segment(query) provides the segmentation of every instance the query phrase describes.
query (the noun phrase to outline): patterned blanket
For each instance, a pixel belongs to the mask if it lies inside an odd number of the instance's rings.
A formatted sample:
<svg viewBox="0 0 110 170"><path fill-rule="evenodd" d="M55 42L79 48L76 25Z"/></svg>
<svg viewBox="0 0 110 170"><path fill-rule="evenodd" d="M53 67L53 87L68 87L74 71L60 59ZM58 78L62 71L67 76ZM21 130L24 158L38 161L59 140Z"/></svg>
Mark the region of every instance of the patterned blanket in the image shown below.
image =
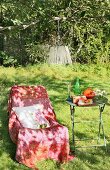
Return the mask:
<svg viewBox="0 0 110 170"><path fill-rule="evenodd" d="M9 133L12 140L17 146L16 151L16 160L20 163L24 164L29 167L35 169L37 166L37 161L43 160L46 159L53 159L59 162L66 162L73 159L75 157L69 155L70 150L69 143L69 138L68 131L67 127L66 127L62 125L57 122L55 113L48 96L46 89L42 86L13 86L10 91L9 101L8 101L9 123ZM13 108L17 107L21 107L32 106L36 104L38 104L43 105L43 109L42 113L46 119L49 123L49 127L45 128L34 129L25 127L23 125Z"/></svg>

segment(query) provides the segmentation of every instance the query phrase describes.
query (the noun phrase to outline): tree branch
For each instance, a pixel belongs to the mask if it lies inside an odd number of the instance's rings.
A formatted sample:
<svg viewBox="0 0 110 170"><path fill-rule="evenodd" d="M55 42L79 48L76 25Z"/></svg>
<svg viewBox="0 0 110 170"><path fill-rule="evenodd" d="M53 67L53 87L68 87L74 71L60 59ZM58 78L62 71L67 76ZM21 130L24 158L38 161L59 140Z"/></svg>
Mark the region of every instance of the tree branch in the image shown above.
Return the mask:
<svg viewBox="0 0 110 170"><path fill-rule="evenodd" d="M17 29L15 28L22 30L24 30L31 26L36 25L34 24L38 23L38 21L34 22L33 22L29 24L20 25L8 26L4 27L0 26L0 31L10 30Z"/></svg>

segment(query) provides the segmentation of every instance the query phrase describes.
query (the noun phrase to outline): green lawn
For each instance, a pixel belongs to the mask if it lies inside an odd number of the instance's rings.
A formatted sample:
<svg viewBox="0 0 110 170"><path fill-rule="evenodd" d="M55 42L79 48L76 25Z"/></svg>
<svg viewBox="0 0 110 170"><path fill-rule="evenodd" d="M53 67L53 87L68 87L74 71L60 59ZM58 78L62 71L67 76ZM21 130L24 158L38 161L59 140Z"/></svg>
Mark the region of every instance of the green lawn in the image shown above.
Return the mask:
<svg viewBox="0 0 110 170"><path fill-rule="evenodd" d="M7 104L10 87L15 84L38 85L40 84L45 86L47 90L53 106L55 110L57 117L58 121L68 127L70 139L70 145L71 149L73 148L72 141L72 131L70 115L69 107L65 100L68 95L68 91L67 86L68 82L72 82L76 77L79 77L81 82L81 88L83 89L87 87L91 87L94 89L105 89L108 94L107 96L110 102L110 96L109 92L110 86L110 70L109 66L85 65L75 64L71 66L58 66L53 65L49 66L45 64L44 65L30 66L23 68L22 67L16 68L10 67L8 68L0 67L0 163L0 170L28 170L29 168L16 162L15 157L15 153L16 147L10 139L8 131L8 121ZM103 115L106 139L107 139L107 153L105 148L101 147L97 148L79 149L76 150L76 158L72 161L66 164L59 165L55 162L51 160L40 162L37 166L41 170L101 170L109 170L110 164L110 106L106 106ZM87 137L97 137L98 124L93 123L87 124L83 123L81 124L75 125L75 134L76 138ZM92 108L76 108L76 112L75 119L78 120L94 120L98 119L99 114L98 113L98 107ZM82 142L76 144L79 145L83 145L83 144L87 145L94 144L95 141L87 141L86 143Z"/></svg>

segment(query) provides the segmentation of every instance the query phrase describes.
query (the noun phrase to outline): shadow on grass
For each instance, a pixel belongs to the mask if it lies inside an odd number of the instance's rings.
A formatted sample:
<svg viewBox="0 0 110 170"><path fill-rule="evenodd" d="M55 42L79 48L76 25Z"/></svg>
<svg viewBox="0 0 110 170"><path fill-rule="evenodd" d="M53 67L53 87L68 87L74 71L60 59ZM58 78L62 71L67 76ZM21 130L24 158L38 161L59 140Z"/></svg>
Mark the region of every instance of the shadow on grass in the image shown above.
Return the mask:
<svg viewBox="0 0 110 170"><path fill-rule="evenodd" d="M90 145L84 145L86 147L88 148L80 148L80 147L75 149L74 151L74 147L72 141L70 144L71 146L72 153L75 153L76 157L86 164L86 166L87 166L91 169L93 169L94 164L96 166L98 166L94 169L98 170L100 169L99 166L101 166L101 160L103 165L103 166L102 170L107 169L106 164L106 160L107 162L109 158L110 160L110 142L108 142L106 147L104 146L99 146L101 147L95 146L97 147L91 147L92 146ZM81 133L77 132L76 135L79 139L84 138L88 138L88 136L83 133ZM80 146L84 146L82 145L80 145ZM91 146L89 147L86 146ZM104 166L105 163L105 168ZM78 146L77 144L76 146Z"/></svg>
<svg viewBox="0 0 110 170"><path fill-rule="evenodd" d="M89 149L91 148L80 150L80 149L75 152L77 152L76 156L82 161L91 169L99 170L100 169L105 170L105 169L107 170L108 169L106 165L106 164L110 158L110 151L106 151L105 147L95 147L97 148L93 148ZM94 166L95 164L95 168L93 168ZM110 143L109 146L110 148Z"/></svg>

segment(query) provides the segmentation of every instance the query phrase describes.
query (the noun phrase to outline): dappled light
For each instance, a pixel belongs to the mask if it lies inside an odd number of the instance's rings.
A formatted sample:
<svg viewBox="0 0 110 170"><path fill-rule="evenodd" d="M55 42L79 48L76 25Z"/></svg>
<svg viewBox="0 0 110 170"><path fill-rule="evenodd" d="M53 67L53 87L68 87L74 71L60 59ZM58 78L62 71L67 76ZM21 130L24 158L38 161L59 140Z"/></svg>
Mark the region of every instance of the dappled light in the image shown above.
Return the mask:
<svg viewBox="0 0 110 170"><path fill-rule="evenodd" d="M70 111L68 105L64 102L68 96L68 90L67 88L68 82L73 82L77 75L80 79L80 85L82 90L86 89L87 87L91 87L95 89L98 87L100 89L105 89L108 94L107 97L110 102L109 86L110 76L110 72L106 69L106 65L102 67L98 65L96 70L96 65L81 65L77 64L72 66L53 66L43 65L29 66L25 68L0 68L0 105L1 103L0 112L0 148L1 146L0 155L0 162L2 162L0 169L7 169L7 168L23 170L29 170L30 168L18 163L15 159L16 149L16 145L11 141L8 130L8 121L9 115L7 112L8 100L10 92L12 86L17 84L21 85L42 85L46 87L48 93L51 100L52 109L49 111L51 115L51 110L55 112L56 114L57 121L62 124L68 128L69 136L69 141L72 152L74 147L72 143L72 127L71 122ZM65 170L82 169L82 170L89 169L95 169L99 170L103 167L104 170L109 169L110 155L110 138L109 119L110 121L109 114L109 106L106 106L103 115L105 131L105 135L107 140L107 153L104 147L97 148L81 149L76 149L76 158L66 164L60 164L55 161L49 160L46 161L44 160L37 162L37 167L39 167L39 170L56 170L61 168ZM94 115L92 110L82 113L80 107L77 111L76 117L78 120L85 119L89 120L89 119L97 117L97 110L94 111ZM30 99L26 96L22 96L22 90L19 94L23 97L22 101L15 97L13 99L17 102L15 102L17 107L19 101L23 107L25 102L32 103L32 98L33 100L37 97L34 95L31 96ZM76 137L79 138L83 137L87 137L88 134L85 133L85 128L87 132L87 127L81 125L76 131ZM32 143L28 143L24 142L24 148L30 148L34 155L34 149L38 144L40 148L39 141L37 144L35 138L33 138ZM51 144L52 137L47 129L44 134L50 142L50 146L51 150L55 150ZM97 129L92 129L89 134L89 136L97 135ZM13 138L13 140L17 138L17 133L15 133L16 129L13 128L15 135ZM50 120L48 119L52 126L53 124L52 119ZM13 119L16 119L14 113L12 113ZM44 147L42 150L47 152L47 149ZM31 130L28 130L28 134L31 135ZM20 125L16 123L17 129ZM91 124L87 126L91 129ZM52 152L58 152L57 148L56 150ZM14 127L14 124L9 124ZM58 145L55 140L55 145ZM62 155L59 155L60 160ZM49 100L46 98L45 102ZM42 103L42 99L41 101L36 101ZM26 135L23 132L22 135ZM30 155L24 155L28 157ZM17 140L14 141L16 144ZM61 74L61 69L63 71ZM5 73L7 76L5 77ZM43 129L40 130L43 131Z"/></svg>

